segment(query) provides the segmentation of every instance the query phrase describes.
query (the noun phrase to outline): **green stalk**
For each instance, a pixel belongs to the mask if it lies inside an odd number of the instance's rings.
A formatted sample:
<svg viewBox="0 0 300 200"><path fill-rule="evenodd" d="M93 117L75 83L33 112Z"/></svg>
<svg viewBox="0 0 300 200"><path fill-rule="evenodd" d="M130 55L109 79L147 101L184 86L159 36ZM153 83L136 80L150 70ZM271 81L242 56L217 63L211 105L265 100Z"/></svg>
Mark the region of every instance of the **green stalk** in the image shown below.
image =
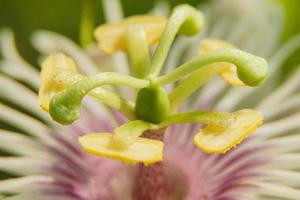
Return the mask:
<svg viewBox="0 0 300 200"><path fill-rule="evenodd" d="M182 65L170 73L166 75L153 79L152 81L157 84L164 85L176 81L189 74L197 70L213 63L222 62L227 62L233 64L237 67L237 71L239 79L249 86L257 86L263 83L263 82L267 76L268 70L268 65L265 59L253 55L236 49L219 49L202 54L192 59L186 63Z"/></svg>
<svg viewBox="0 0 300 200"><path fill-rule="evenodd" d="M131 65L132 72L135 77L142 78L146 76L148 74L150 65L150 54L148 44L147 44L145 31L141 27L135 26L129 26L127 32L127 34L128 54Z"/></svg>
<svg viewBox="0 0 300 200"><path fill-rule="evenodd" d="M107 88L101 87L97 87L89 92L88 95L92 96L98 99L103 103L119 111L125 115L128 119L133 119L135 118L134 109L133 105L125 99L119 96L118 94L111 90ZM62 71L59 71L54 79L54 81L61 84L62 83L64 84L63 88L67 88L79 81L85 78L85 76L81 74L77 73L70 72L65 70L60 70Z"/></svg>
<svg viewBox="0 0 300 200"><path fill-rule="evenodd" d="M101 73L97 75L84 78L76 83L72 85L68 88L57 94L51 99L50 106L50 114L53 119L58 122L62 124L70 124L79 118L80 114L80 106L81 102L85 95L86 95L92 90L103 85L111 84L112 85L121 85L136 88L143 88L149 86L149 81L135 78L128 76L112 72L107 72L105 73ZM104 97L106 101L110 101L110 97Z"/></svg>
<svg viewBox="0 0 300 200"><path fill-rule="evenodd" d="M154 77L158 75L163 65L173 41L174 41L175 37L178 32L184 35L193 35L199 32L202 27L204 23L204 18L201 12L192 7L188 5L180 5L175 7L167 23L157 48L154 55L151 66L151 71L148 77Z"/></svg>
<svg viewBox="0 0 300 200"><path fill-rule="evenodd" d="M220 65L216 65L212 64L213 65L207 65L204 67L199 69L184 80L175 88L173 89L169 95L171 112L176 112L177 109L182 102L195 91L207 81L210 79L219 72L221 68Z"/></svg>

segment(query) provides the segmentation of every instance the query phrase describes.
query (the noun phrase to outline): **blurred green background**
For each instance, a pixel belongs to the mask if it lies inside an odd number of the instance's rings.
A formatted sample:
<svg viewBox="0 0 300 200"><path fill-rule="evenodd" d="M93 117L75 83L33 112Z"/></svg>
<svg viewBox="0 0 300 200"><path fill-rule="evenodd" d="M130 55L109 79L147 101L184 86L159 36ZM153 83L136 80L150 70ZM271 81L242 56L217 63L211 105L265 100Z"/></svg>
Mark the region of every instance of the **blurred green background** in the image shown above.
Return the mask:
<svg viewBox="0 0 300 200"><path fill-rule="evenodd" d="M30 45L30 36L33 31L41 29L51 30L65 35L77 42L79 41L79 30L82 6L85 0L0 0L0 29L4 27L9 27L15 32L17 40L17 44L23 56L31 63L35 63L37 53ZM300 0L273 0L283 5L285 13L285 28L282 37L282 41L288 40L290 38L294 35L300 32L300 16L299 12L300 4ZM154 0L122 0L122 4L126 15L130 15L144 13L153 7L156 1ZM101 0L92 0L95 20L96 18L96 24L103 22L103 15L101 5ZM173 6L180 3L188 3L192 5L197 5L206 0L167 0ZM290 66L292 66L300 60L300 50L288 61Z"/></svg>

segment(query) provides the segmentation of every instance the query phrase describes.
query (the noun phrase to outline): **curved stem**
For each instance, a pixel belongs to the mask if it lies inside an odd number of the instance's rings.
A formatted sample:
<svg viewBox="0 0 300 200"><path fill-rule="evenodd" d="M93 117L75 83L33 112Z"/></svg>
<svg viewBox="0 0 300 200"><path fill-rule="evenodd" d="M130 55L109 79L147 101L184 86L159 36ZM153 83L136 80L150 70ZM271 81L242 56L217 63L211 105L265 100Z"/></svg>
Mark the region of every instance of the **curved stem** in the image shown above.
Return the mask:
<svg viewBox="0 0 300 200"><path fill-rule="evenodd" d="M126 34L127 38L128 51L129 59L131 64L132 70L133 75L139 78L143 78L144 77L148 74L150 65L150 54L148 44L146 38L146 34L142 27L136 26L129 26Z"/></svg>
<svg viewBox="0 0 300 200"><path fill-rule="evenodd" d="M173 41L177 33L179 32L186 35L193 35L199 32L202 27L204 20L202 13L192 7L188 5L181 5L176 7L175 7L168 21L160 41L158 46L155 52L152 63L151 70L149 77L154 77L158 75L166 58Z"/></svg>
<svg viewBox="0 0 300 200"><path fill-rule="evenodd" d="M257 86L263 83L267 75L268 71L268 64L264 59L245 52L235 49L219 49L202 54L182 65L172 72L166 75L157 78L152 80L154 83L162 85L170 83L180 79L185 76L205 66L213 63L222 62L228 62L234 64L237 68L237 72L240 80L244 82L247 86Z"/></svg>
<svg viewBox="0 0 300 200"><path fill-rule="evenodd" d="M101 73L97 75L89 77L84 78L61 92L57 94L51 99L50 106L50 114L53 119L58 122L62 124L69 124L78 119L80 114L80 106L81 102L85 95L95 88L100 86L109 84L114 85L121 85L136 88L143 88L149 86L149 81L135 78L128 76L112 72L107 72L105 73Z"/></svg>
<svg viewBox="0 0 300 200"><path fill-rule="evenodd" d="M99 87L97 87L89 92L88 95L92 96L98 99L103 103L119 111L125 115L128 119L134 119L135 117L134 110L134 106L130 102L123 98L113 91L107 88ZM79 81L85 78L85 76L81 74L68 71L64 70L60 70L57 74L54 79L55 82L61 85L61 87L66 88L67 88Z"/></svg>

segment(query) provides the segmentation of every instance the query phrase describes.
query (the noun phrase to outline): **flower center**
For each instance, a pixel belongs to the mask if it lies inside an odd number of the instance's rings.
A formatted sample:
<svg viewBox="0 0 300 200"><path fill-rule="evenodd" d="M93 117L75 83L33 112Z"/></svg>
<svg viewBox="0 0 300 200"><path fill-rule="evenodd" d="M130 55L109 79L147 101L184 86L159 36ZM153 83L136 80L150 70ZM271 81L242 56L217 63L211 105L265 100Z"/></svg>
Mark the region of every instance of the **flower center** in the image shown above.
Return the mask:
<svg viewBox="0 0 300 200"><path fill-rule="evenodd" d="M133 195L133 199L138 200L142 199L145 200L159 200L182 199L187 191L186 185L184 180L184 176L179 169L172 165L172 167L167 167L168 164L165 162L159 162L152 165L146 166L143 164L138 164L136 168L137 172L134 182ZM145 131L142 136L142 137L146 138L159 140L163 141L164 134L166 129L160 129L155 131L151 130Z"/></svg>

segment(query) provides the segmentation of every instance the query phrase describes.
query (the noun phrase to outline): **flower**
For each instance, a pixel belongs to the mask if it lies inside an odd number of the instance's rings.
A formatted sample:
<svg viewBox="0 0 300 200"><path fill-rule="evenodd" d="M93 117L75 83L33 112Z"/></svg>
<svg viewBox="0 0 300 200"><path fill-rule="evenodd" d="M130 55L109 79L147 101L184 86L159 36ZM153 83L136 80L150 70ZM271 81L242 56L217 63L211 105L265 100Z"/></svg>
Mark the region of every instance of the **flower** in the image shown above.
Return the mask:
<svg viewBox="0 0 300 200"><path fill-rule="evenodd" d="M189 5L179 5L174 8L165 26L159 25L161 29L157 30L157 23L161 22L163 18L151 17L132 17L119 23L102 25L96 29L96 35L100 48L105 50L108 48L127 51L133 69L139 70L144 76L139 78L114 72L105 72L83 78L72 84L69 84L72 74L77 77L78 75L74 69L74 62L70 62L69 58L58 55L53 55L46 59L42 65L42 85L39 92L42 106L45 100L52 96L44 93L46 84L56 92L44 107L49 107L49 113L54 120L62 124L71 124L80 117L80 105L84 97L95 88L102 89L106 85L121 85L138 89L136 98L130 114L129 121L114 130L112 134L91 134L80 137L79 142L85 151L97 155L113 158L132 163L142 162L147 165L163 160L162 152L163 144L157 140L140 138L146 132L156 135L157 131L167 128L170 124L196 122L209 125L194 138L196 146L208 152L226 152L239 143L250 133L262 124L263 117L259 112L246 109L236 113L229 114L207 111L177 113L179 105L208 79L216 73L220 73L221 77L225 77L229 83L233 83L240 82L248 86L257 86L264 82L267 72L267 64L264 59L236 49L219 48L212 47L208 44L208 50L186 62L170 73L158 76L170 47L177 33L189 35L198 33L203 24L203 17L201 13ZM151 60L149 55L148 38L159 38L159 44ZM162 86L180 80L180 84L168 94ZM107 92L105 96L94 96L108 104L110 100L119 94L111 97ZM127 100L123 99L123 103L118 106L111 106L121 112L123 104L130 104ZM61 61L65 71L61 71L57 61ZM49 73L50 65L55 65L54 73ZM61 91L55 90L57 85L61 86ZM142 68L133 65L138 64L146 67ZM133 30L132 27L142 27ZM136 33L140 32L140 38ZM59 80L57 76L63 76ZM145 51L138 51L145 48ZM68 73L68 77L64 74Z"/></svg>
<svg viewBox="0 0 300 200"><path fill-rule="evenodd" d="M80 120L71 126L63 127L53 123L46 114L39 111L36 93L10 77L1 75L1 81L4 86L0 95L12 104L17 106L20 110L1 103L0 119L8 125L15 128L9 131L2 128L0 136L0 148L13 155L1 158L1 169L12 174L0 182L0 193L4 196L15 195L20 199L28 199L34 197L40 199L129 199L133 196L137 199L145 196L150 199L165 198L184 199L259 199L266 198L277 199L297 199L299 195L297 165L298 151L297 120L299 115L296 109L298 106L297 102L298 73L281 85L271 85L275 78L274 71L281 66L281 62L295 49L300 42L298 37L282 47L274 54L271 50L270 46L276 43L275 31L278 27L278 11L265 5L262 1L251 1L252 8L247 4L246 8L264 9L258 20L253 19L251 25L256 27L265 19L273 17L275 25L270 25L274 38L267 40L260 37L245 39L244 43L234 42L238 46L243 45L253 51L256 47L260 47L261 39L269 48L264 50L259 48L259 54L270 58L271 68L271 75L268 81L260 89L232 88L226 90L224 83L218 80L214 80L186 105L186 109L195 107L202 110L211 107L220 110L230 111L250 106L256 106L263 112L266 119L265 124L237 148L221 155L217 154L211 155L201 152L193 146L192 139L199 125L176 125L169 128L164 138L165 148L163 164L165 175L157 163L146 168L141 165L129 166L115 160L97 157L83 153L80 149L76 138L87 132L111 132L126 121L119 113L113 112L89 98L84 101ZM1 71L25 83L36 91L38 86L38 72L27 64L16 53L11 32L2 32L1 42L4 52ZM80 72L87 72L96 71L95 64L86 54L67 39L62 36L48 32L40 32L35 38L35 44L48 53L62 50L75 59ZM179 39L175 44L176 50L170 57L167 67L176 61L176 53L186 52L186 46L190 46L189 42ZM208 35L216 37L216 33L225 33L224 21L219 24L213 24ZM209 7L218 19L217 10L226 8L222 5L214 4ZM235 34L228 36L236 41L245 36L231 27ZM243 2L234 2L233 8L244 9ZM251 13L244 10L240 15L242 20L250 19L242 15ZM270 29L263 29L259 36L270 37L265 31ZM268 87L272 87L273 93L267 96ZM227 15L238 13L232 11ZM280 102L282 107L275 106ZM17 132L23 132L30 135L25 135ZM176 122L177 118L170 118ZM184 116L179 116L184 120ZM240 26L245 24L241 22Z"/></svg>

